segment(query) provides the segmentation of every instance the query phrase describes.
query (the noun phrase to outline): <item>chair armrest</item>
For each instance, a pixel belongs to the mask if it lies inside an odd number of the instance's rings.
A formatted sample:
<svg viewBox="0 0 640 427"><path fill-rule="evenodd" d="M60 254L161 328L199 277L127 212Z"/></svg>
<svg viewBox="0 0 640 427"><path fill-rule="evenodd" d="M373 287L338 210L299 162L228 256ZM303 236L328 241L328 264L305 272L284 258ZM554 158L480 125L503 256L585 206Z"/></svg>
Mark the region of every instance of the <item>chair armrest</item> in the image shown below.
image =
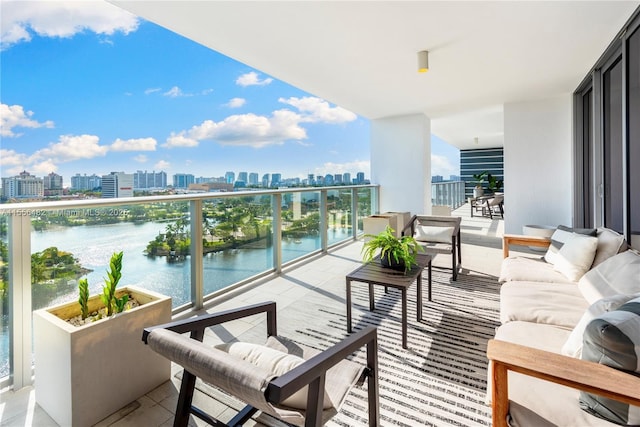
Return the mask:
<svg viewBox="0 0 640 427"><path fill-rule="evenodd" d="M414 224L417 217L417 215L413 215L410 219L405 225L401 232L401 236L413 236L414 232Z"/></svg>
<svg viewBox="0 0 640 427"><path fill-rule="evenodd" d="M208 327L239 319L261 313L267 312L267 332L269 336L277 335L276 314L276 302L266 302L238 308L210 314L202 315L192 318L185 319L145 328L143 332L142 339L146 345L148 335L152 330L160 328L167 329L180 334L188 332L191 332L191 338L202 341L205 329Z"/></svg>
<svg viewBox="0 0 640 427"><path fill-rule="evenodd" d="M290 371L276 378L269 383L265 392L268 400L276 404L280 403L305 386L322 377L323 383L325 372L366 344L367 348L367 366L370 375L372 374L377 387L377 329L373 327L368 327L358 332L353 334L326 350L309 359Z"/></svg>
<svg viewBox="0 0 640 427"><path fill-rule="evenodd" d="M506 258L509 256L510 245L521 245L541 247L549 247L552 241L548 238L537 236L518 235L510 234L505 234L503 237L503 257Z"/></svg>
<svg viewBox="0 0 640 427"><path fill-rule="evenodd" d="M493 426L505 426L509 408L508 385L507 377L508 370L602 396L632 405L640 405L640 377L600 364L499 340L488 341L487 356L493 365L492 388Z"/></svg>

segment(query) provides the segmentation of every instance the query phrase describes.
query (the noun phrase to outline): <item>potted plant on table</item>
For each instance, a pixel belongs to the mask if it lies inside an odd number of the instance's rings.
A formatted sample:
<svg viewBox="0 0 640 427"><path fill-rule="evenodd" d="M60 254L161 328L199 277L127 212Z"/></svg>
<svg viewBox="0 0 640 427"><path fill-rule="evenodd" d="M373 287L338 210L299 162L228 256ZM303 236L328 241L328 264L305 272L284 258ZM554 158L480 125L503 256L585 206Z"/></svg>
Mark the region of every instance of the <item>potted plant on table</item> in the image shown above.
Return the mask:
<svg viewBox="0 0 640 427"><path fill-rule="evenodd" d="M364 244L362 251L364 263L371 262L379 252L381 265L396 270L407 272L415 265L417 265L416 258L417 253L423 249L413 236L408 236L396 237L392 228L387 226L385 230L377 235L367 234L363 236L371 239Z"/></svg>
<svg viewBox="0 0 640 427"><path fill-rule="evenodd" d="M89 296L87 280L79 281L79 301L33 311L36 380L35 387L36 402L61 426L85 426L94 424L155 388L170 378L170 362L152 351L141 341L142 330L146 327L171 321L171 298L154 292L132 286L116 289L122 275L122 252L112 254L102 294Z"/></svg>

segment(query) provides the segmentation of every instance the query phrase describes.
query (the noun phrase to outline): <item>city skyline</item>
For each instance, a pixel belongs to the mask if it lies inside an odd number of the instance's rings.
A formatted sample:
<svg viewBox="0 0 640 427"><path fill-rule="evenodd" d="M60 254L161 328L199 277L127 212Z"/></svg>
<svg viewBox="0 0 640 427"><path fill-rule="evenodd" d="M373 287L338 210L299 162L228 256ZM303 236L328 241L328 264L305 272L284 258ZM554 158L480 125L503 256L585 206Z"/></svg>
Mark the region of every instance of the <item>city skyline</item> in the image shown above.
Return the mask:
<svg viewBox="0 0 640 427"><path fill-rule="evenodd" d="M64 177L66 186L70 185L70 177L77 173L105 175L112 171L129 170L165 170L169 175L185 171L203 176L213 176L212 171L272 170L287 176L304 178L309 174L320 175L365 172L369 177L369 123L366 119L144 20L135 17L106 2L20 2L2 1L2 68L0 173L2 177L14 176L24 170L43 176L55 171ZM457 150L432 137L432 174L447 176L458 173ZM70 19L60 20L62 11Z"/></svg>

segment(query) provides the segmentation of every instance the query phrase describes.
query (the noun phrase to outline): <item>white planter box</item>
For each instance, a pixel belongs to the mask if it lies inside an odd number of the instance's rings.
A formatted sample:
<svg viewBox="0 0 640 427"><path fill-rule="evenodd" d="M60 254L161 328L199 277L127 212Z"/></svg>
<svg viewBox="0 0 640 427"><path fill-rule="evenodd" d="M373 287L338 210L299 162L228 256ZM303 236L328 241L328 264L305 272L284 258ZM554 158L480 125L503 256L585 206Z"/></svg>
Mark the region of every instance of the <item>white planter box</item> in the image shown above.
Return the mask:
<svg viewBox="0 0 640 427"><path fill-rule="evenodd" d="M61 426L90 426L142 396L170 378L170 362L149 349L141 340L143 328L171 321L171 298L160 294L131 286L117 289L117 296L130 291L141 305L126 312L79 327L73 326L64 320L80 313L79 303L75 302L39 310L33 312L35 357L35 388L36 402ZM102 306L99 296L95 295L88 300L90 312Z"/></svg>

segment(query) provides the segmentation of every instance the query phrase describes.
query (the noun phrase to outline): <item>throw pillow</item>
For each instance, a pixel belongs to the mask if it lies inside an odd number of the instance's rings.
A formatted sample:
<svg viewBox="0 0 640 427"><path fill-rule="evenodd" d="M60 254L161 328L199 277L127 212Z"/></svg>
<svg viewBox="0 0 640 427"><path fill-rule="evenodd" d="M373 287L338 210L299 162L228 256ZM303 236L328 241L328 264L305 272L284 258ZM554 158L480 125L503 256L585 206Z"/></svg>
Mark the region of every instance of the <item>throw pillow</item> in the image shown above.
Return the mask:
<svg viewBox="0 0 640 427"><path fill-rule="evenodd" d="M612 296L618 294L634 294L640 292L640 254L632 250L627 250L608 259L589 271L579 280L578 285L581 292L585 299L591 304L602 298Z"/></svg>
<svg viewBox="0 0 640 427"><path fill-rule="evenodd" d="M554 266L555 270L561 273L570 280L577 281L589 270L593 262L598 242L597 238L574 233L566 242L562 247L557 254Z"/></svg>
<svg viewBox="0 0 640 427"><path fill-rule="evenodd" d="M418 225L415 230L415 236L414 236L417 241L429 242L446 243L452 243L452 236L454 231L454 227L426 226Z"/></svg>
<svg viewBox="0 0 640 427"><path fill-rule="evenodd" d="M545 261L551 264L555 264L557 258L557 254L567 240L571 237L573 233L582 234L589 236L596 236L597 230L595 229L590 229L572 228L561 225L559 225L551 237L551 243L544 257Z"/></svg>
<svg viewBox="0 0 640 427"><path fill-rule="evenodd" d="M604 314L590 322L585 329L582 355L582 359L602 364L626 371L640 373L640 296L624 304L616 310ZM585 392L581 392L579 401L582 409L597 416L617 424L626 425L640 425L640 407L630 405Z"/></svg>
<svg viewBox="0 0 640 427"><path fill-rule="evenodd" d="M607 259L617 254L622 250L626 250L626 246L624 236L614 231L607 228L602 227L597 229L598 246L592 266L592 269Z"/></svg>
<svg viewBox="0 0 640 427"><path fill-rule="evenodd" d="M576 358L580 358L582 353L583 335L586 327L591 321L604 313L618 309L622 305L639 295L614 295L614 296L601 299L592 304L585 312L574 328L561 350L561 354Z"/></svg>
<svg viewBox="0 0 640 427"><path fill-rule="evenodd" d="M217 345L215 347L233 356L246 361L260 368L272 373L276 377L288 372L305 362L303 358L264 346L256 344L243 342L235 342ZM297 409L305 410L307 405L308 387L304 387L283 401L282 405ZM325 390L323 408L328 409L334 406Z"/></svg>

